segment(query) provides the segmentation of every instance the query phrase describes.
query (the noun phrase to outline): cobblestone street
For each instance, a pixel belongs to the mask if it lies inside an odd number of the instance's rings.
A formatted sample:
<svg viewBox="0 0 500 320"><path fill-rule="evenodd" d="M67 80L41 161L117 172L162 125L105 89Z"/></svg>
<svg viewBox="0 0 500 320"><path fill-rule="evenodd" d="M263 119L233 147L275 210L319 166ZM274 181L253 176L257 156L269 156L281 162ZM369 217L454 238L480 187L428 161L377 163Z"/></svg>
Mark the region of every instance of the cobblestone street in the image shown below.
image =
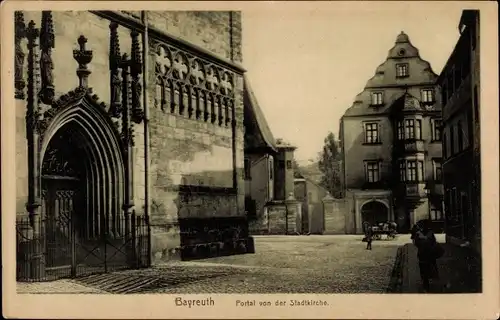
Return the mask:
<svg viewBox="0 0 500 320"><path fill-rule="evenodd" d="M410 241L408 235L402 235L394 240L381 240L373 242L373 251L365 250L365 243L361 242L362 236L343 235L339 236L255 236L256 254L228 256L188 262L174 262L147 269L120 272L64 281L111 293L382 293L387 291L393 269L398 247ZM33 292L29 285L18 286L19 292ZM59 284L58 293L63 290ZM38 285L38 293L43 286Z"/></svg>

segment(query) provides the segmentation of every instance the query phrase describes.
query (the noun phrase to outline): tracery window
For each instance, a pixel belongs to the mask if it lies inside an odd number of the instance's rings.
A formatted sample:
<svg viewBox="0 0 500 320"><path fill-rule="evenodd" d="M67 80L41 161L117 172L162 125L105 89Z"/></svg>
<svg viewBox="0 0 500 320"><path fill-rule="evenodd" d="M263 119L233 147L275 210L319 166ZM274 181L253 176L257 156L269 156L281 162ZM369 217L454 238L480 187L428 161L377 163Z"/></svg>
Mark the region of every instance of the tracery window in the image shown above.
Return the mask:
<svg viewBox="0 0 500 320"><path fill-rule="evenodd" d="M155 106L160 109L173 114L206 122L221 126L228 126L232 123L234 116L234 84L235 74L230 70L224 68L165 43L158 43L155 39L152 44L154 53L156 83L155 94Z"/></svg>

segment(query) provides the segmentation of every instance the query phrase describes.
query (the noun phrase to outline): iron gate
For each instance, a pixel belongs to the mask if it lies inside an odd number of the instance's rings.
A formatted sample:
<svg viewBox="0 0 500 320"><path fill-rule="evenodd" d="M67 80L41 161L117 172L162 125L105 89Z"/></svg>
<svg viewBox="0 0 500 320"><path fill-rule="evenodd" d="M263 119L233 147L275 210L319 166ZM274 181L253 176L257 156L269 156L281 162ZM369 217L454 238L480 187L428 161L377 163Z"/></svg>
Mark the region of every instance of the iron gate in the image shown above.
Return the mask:
<svg viewBox="0 0 500 320"><path fill-rule="evenodd" d="M16 225L17 233L17 281L39 281L54 280L62 278L71 278L98 273L104 273L124 269L144 268L150 266L149 236L150 232L147 217L131 214L128 218L122 217L119 222L125 227L121 233L103 232L100 236L93 238L86 237L79 233L77 221L71 216L60 215L57 219L38 216L18 218ZM37 229L36 225L39 225L38 232L33 232Z"/></svg>

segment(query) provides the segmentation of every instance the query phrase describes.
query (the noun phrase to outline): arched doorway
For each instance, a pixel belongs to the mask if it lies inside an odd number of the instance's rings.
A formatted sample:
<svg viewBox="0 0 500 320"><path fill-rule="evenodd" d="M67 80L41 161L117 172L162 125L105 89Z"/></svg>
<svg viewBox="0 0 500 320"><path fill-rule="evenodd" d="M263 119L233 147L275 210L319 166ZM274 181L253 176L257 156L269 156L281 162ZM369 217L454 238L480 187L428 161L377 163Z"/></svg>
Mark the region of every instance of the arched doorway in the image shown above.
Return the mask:
<svg viewBox="0 0 500 320"><path fill-rule="evenodd" d="M144 218L124 213L123 206L131 201L125 200L125 166L122 142L103 111L84 98L80 103L64 108L53 120L45 134L41 150L40 179L43 222L42 226L45 242L45 268L48 274L57 277L74 276L136 266L143 263L138 260L138 252L149 251L148 248L137 248L138 243L147 244L148 230Z"/></svg>
<svg viewBox="0 0 500 320"><path fill-rule="evenodd" d="M382 222L386 222L389 220L388 209L384 204L378 201L373 200L366 203L362 206L361 210L361 214L363 223L366 222L370 223L372 225Z"/></svg>
<svg viewBox="0 0 500 320"><path fill-rule="evenodd" d="M73 260L72 245L73 240L93 229L87 225L88 220L85 200L87 196L87 189L85 185L87 175L88 159L82 146L76 142L77 136L72 133L68 125L57 132L50 142L45 153L42 165L41 177L42 197L42 212L45 223L45 245L46 255L45 264L48 269L72 265Z"/></svg>

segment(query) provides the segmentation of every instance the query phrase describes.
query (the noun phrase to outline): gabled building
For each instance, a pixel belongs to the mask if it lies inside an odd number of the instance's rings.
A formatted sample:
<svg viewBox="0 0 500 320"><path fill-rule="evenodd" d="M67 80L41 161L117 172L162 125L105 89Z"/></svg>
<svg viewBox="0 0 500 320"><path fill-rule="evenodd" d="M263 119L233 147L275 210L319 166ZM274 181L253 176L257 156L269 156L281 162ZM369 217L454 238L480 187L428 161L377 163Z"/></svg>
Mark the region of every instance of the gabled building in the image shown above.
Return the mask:
<svg viewBox="0 0 500 320"><path fill-rule="evenodd" d="M479 10L464 10L459 25L460 37L438 79L443 105L443 172L445 195L446 234L447 241L458 244L470 243L476 252L481 252L481 179L480 156L480 30Z"/></svg>
<svg viewBox="0 0 500 320"><path fill-rule="evenodd" d="M340 128L344 197L348 199L350 213L355 217L347 228L352 233L362 233L362 222L378 223L390 220L397 222L400 232L406 231L418 220L431 218L435 222L436 228L441 229L443 224L442 203L441 164L441 109L440 96L436 95L436 80L438 76L433 72L430 63L421 58L418 50L411 42L407 34L402 32L397 36L394 46L390 49L386 60L378 66L373 77L367 82L363 91L357 95L351 107L347 109L341 119Z"/></svg>
<svg viewBox="0 0 500 320"><path fill-rule="evenodd" d="M254 226L253 230L258 234L267 221L267 208L269 204L284 203L294 192L294 180L293 155L296 147L286 142L282 139L275 139L269 127L248 79L245 75L244 80L244 124L245 128L244 145L245 209L250 222Z"/></svg>

